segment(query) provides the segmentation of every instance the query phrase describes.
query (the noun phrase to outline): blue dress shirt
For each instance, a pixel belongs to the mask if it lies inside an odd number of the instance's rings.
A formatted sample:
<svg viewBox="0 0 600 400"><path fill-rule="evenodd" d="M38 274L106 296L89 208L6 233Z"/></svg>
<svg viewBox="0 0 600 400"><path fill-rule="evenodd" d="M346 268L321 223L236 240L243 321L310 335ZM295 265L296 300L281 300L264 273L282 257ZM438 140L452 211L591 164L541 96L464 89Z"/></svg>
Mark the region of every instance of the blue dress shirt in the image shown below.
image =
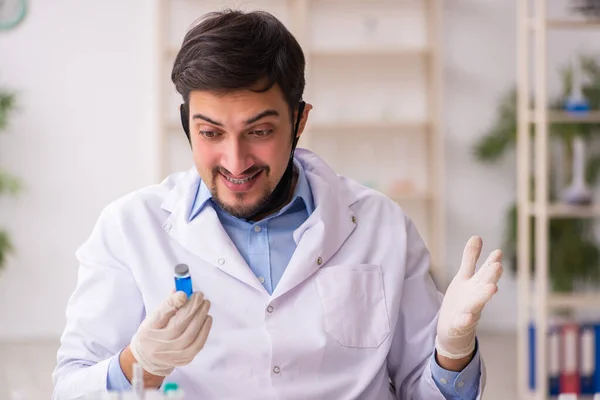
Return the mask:
<svg viewBox="0 0 600 400"><path fill-rule="evenodd" d="M225 212L212 200L212 196L206 185L200 181L195 198L190 211L189 220L193 219L207 206L214 208L225 230L248 265L271 295L280 280L296 248L293 233L301 224L305 222L314 210L314 204L311 189L301 164L294 160L298 177L292 200L277 213L256 222L239 219ZM447 399L466 400L475 399L478 390L480 370L479 353L476 349L476 353L470 364L461 372L446 371L439 366L433 354L430 361L432 374L435 383ZM119 391L130 390L131 385L120 368L119 355L115 355L109 364L107 378L107 389Z"/></svg>
<svg viewBox="0 0 600 400"><path fill-rule="evenodd" d="M212 196L206 185L202 182L198 187L196 198L190 212L190 221L204 208L208 205L214 208L225 230L248 265L268 292L271 294L281 278L296 248L296 244L293 238L293 232L303 224L314 210L314 205L311 190L303 169L299 163L295 162L298 177L292 200L275 214L270 215L260 221L254 222L237 218L223 211L217 204L212 201Z"/></svg>

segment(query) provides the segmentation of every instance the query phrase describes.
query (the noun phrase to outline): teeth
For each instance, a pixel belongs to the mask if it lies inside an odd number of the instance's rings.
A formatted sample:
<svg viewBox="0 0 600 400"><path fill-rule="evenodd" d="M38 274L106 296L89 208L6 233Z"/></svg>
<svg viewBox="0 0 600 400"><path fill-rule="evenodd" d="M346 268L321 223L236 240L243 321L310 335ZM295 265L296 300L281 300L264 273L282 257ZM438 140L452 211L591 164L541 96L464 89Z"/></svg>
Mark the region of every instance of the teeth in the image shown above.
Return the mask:
<svg viewBox="0 0 600 400"><path fill-rule="evenodd" d="M242 184L247 182L251 180L255 175L254 175L244 179L232 179L234 178L225 177L227 180L233 183L238 184Z"/></svg>

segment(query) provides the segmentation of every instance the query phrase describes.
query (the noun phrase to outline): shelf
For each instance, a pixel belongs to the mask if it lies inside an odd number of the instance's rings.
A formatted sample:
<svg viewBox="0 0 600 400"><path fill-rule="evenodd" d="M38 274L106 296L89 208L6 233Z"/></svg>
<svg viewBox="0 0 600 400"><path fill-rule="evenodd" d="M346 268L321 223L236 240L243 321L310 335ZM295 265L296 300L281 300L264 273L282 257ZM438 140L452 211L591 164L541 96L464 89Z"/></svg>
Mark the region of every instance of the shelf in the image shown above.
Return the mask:
<svg viewBox="0 0 600 400"><path fill-rule="evenodd" d="M600 294L561 294L555 293L548 296L548 306L555 309L566 308L574 309L597 308L600 306Z"/></svg>
<svg viewBox="0 0 600 400"><path fill-rule="evenodd" d="M600 19L579 20L575 19L557 19L551 18L546 21L546 28L548 29L559 30L564 29L573 30L596 29L600 29ZM530 29L535 29L540 25L534 19L530 18L527 22Z"/></svg>
<svg viewBox="0 0 600 400"><path fill-rule="evenodd" d="M400 47L381 47L345 48L341 47L339 48L325 48L308 50L306 55L316 57L349 57L372 56L382 56L386 57L393 56L407 57L414 56L425 56L430 54L431 50L429 47L408 47L404 48Z"/></svg>
<svg viewBox="0 0 600 400"><path fill-rule="evenodd" d="M387 196L394 201L399 203L409 201L427 201L432 199L431 193L426 192L409 192L405 193L387 193Z"/></svg>
<svg viewBox="0 0 600 400"><path fill-rule="evenodd" d="M401 206L406 204L413 203L422 203L432 201L434 200L434 196L431 192L420 190L414 190L416 191L399 192L387 191L383 193L393 201Z"/></svg>
<svg viewBox="0 0 600 400"><path fill-rule="evenodd" d="M600 111L595 110L579 115L573 113L569 113L564 111L559 111L549 110L547 113L547 121L550 123L586 123L591 124L596 123L600 123ZM540 121L535 119L535 111L530 111L530 122L534 123Z"/></svg>
<svg viewBox="0 0 600 400"><path fill-rule="evenodd" d="M594 204L587 206L577 206L559 203L548 204L548 209L547 216L555 218L587 218L600 217L600 204ZM531 214L537 216L541 215L535 204L530 205Z"/></svg>
<svg viewBox="0 0 600 400"><path fill-rule="evenodd" d="M518 399L537 400L555 398L547 395L547 385L537 385L535 391L529 388L531 362L535 363L535 378L537 382L546 381L553 360L547 338L539 328L536 332L537 337L544 336L544 340L535 340L535 345L531 345L528 326L533 316L542 326L549 326L555 310L576 311L580 309L600 310L600 292L581 291L572 293L560 293L546 292L549 280L554 274L551 263L554 259L552 252L557 249L553 246L548 218L594 219L600 217L600 202L581 206L565 204L561 200L551 201L537 197L538 203L528 201L529 194L539 192L540 183L531 181L531 168L535 165L536 172L547 169L546 160L552 158L553 152L549 137L542 138L534 131L536 138L532 140L530 136L531 128L542 128L544 136L550 135L550 127L555 128L557 124L587 124L600 124L600 110L595 110L585 113L572 113L562 110L562 104L553 105L546 100L551 89L549 85L553 77L546 65L553 48L547 45L560 35L594 30L600 28L600 19L575 16L554 17L547 15L546 2L533 2L517 0L516 4L517 12L516 37L517 49L517 88L516 93L519 118L517 125L516 164L517 193L519 217L516 224L518 253L524 257L518 259L519 269L517 276L517 347L518 361L516 374ZM530 256L535 258L535 268L540 274L527 273ZM529 225L530 216L536 217L535 228ZM591 399L591 396L580 396L579 400ZM536 139L544 139L539 147ZM535 233L535 240L530 240L531 233ZM536 106L528 105L531 98ZM576 267L565 263L564 268ZM543 288L544 292L536 292Z"/></svg>
<svg viewBox="0 0 600 400"><path fill-rule="evenodd" d="M429 55L432 52L430 47L391 47L356 47L354 48L350 47L346 48L342 47L338 48L320 48L304 50L307 56L320 57L361 57L359 56L386 57L394 56L403 57L420 57ZM165 50L165 57L169 60L174 60L180 49L178 48L172 47Z"/></svg>
<svg viewBox="0 0 600 400"><path fill-rule="evenodd" d="M373 122L361 121L351 122L353 121L339 122L316 122L307 124L307 129L317 131L346 131L350 130L354 131L365 130L369 131L380 130L424 130L429 128L429 122L425 121L374 121Z"/></svg>
<svg viewBox="0 0 600 400"><path fill-rule="evenodd" d="M546 21L547 28L560 29L600 29L600 19L581 20L559 19L550 19Z"/></svg>

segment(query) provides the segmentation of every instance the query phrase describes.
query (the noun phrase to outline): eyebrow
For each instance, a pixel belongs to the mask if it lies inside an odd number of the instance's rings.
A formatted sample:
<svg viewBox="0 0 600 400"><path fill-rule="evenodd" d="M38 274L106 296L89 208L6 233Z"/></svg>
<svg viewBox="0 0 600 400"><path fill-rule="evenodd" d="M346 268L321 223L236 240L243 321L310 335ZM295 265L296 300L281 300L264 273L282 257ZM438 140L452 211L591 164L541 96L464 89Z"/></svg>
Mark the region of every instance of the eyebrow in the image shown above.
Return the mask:
<svg viewBox="0 0 600 400"><path fill-rule="evenodd" d="M279 114L276 110L270 109L262 112L246 120L244 124L249 125L260 120L260 119L264 118L268 116L279 116ZM193 115L192 119L201 119L214 125L221 127L223 127L223 124L201 114L198 113Z"/></svg>
<svg viewBox="0 0 600 400"><path fill-rule="evenodd" d="M270 109L262 112L251 118L250 118L246 121L246 125L249 125L259 120L268 116L279 116L279 114L276 110Z"/></svg>

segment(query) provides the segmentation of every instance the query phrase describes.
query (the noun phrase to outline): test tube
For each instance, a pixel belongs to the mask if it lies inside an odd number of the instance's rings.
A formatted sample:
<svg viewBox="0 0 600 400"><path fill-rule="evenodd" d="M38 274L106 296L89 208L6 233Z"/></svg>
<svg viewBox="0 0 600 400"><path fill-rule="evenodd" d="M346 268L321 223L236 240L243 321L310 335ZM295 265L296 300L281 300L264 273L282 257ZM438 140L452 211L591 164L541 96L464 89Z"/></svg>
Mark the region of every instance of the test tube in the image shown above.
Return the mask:
<svg viewBox="0 0 600 400"><path fill-rule="evenodd" d="M144 400L164 400L164 396L162 392L158 390L152 390L148 389L145 391L145 395Z"/></svg>
<svg viewBox="0 0 600 400"><path fill-rule="evenodd" d="M174 275L175 285L176 291L181 291L185 292L188 298L192 296L193 291L192 288L192 284L191 277L189 273L189 267L185 264L177 264L174 269Z"/></svg>
<svg viewBox="0 0 600 400"><path fill-rule="evenodd" d="M133 363L132 386L132 390L135 395L137 399L143 400L144 392L143 369L139 363Z"/></svg>

